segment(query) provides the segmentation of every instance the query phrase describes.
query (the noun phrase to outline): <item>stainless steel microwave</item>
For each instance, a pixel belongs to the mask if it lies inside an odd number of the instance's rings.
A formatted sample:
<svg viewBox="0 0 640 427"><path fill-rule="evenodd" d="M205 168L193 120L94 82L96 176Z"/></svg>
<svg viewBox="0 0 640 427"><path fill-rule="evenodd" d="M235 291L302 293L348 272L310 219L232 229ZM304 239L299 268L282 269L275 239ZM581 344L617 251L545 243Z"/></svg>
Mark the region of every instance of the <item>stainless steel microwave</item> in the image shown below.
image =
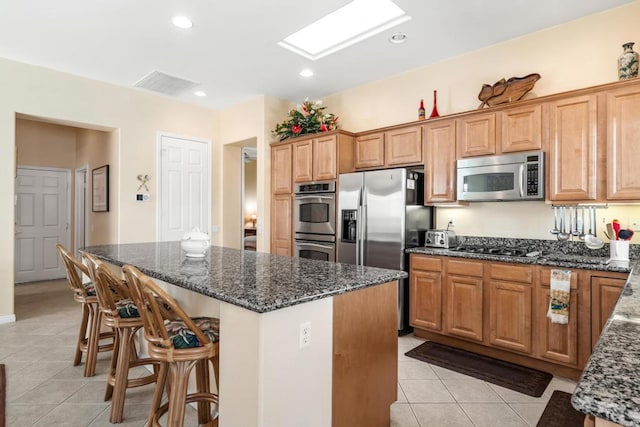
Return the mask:
<svg viewBox="0 0 640 427"><path fill-rule="evenodd" d="M487 156L463 159L457 161L457 200L472 201L503 201L526 200L543 200L545 184L544 180L545 172L544 152L540 151Z"/></svg>

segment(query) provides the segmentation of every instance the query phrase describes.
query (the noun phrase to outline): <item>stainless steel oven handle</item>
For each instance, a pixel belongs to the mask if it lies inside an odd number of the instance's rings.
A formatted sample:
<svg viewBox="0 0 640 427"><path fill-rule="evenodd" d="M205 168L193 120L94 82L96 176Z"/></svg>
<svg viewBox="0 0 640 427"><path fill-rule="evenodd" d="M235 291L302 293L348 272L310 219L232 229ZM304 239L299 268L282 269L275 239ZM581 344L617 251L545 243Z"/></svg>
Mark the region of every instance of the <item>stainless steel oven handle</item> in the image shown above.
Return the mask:
<svg viewBox="0 0 640 427"><path fill-rule="evenodd" d="M334 195L330 196L320 195L303 195L305 196L296 195L295 198L297 200L316 199L323 199L334 200L335 196Z"/></svg>
<svg viewBox="0 0 640 427"><path fill-rule="evenodd" d="M335 247L332 245L324 245L315 243L303 242L297 242L298 247L302 247L306 246L317 247L325 249L332 249Z"/></svg>
<svg viewBox="0 0 640 427"><path fill-rule="evenodd" d="M524 199L524 185L526 180L525 173L525 166L526 165L522 164L519 167L519 183L520 197Z"/></svg>

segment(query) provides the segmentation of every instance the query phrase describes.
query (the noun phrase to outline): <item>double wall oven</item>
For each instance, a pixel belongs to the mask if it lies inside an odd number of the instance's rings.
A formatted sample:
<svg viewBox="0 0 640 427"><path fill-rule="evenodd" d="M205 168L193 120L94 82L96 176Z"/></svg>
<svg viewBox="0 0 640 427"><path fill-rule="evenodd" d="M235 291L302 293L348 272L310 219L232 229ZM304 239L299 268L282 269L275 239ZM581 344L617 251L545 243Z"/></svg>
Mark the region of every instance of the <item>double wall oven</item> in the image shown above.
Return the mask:
<svg viewBox="0 0 640 427"><path fill-rule="evenodd" d="M294 218L294 235L295 241L294 256L304 258L328 261L335 261L336 206L336 187L335 182L330 181L326 182L315 182L296 185L295 193Z"/></svg>

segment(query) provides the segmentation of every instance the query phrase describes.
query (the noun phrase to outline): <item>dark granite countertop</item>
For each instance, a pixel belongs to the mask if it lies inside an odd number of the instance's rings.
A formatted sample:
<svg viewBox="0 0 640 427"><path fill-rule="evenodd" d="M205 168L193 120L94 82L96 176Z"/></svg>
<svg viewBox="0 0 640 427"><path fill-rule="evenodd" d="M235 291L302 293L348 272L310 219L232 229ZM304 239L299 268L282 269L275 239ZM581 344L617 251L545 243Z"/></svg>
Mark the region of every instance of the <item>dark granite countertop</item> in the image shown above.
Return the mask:
<svg viewBox="0 0 640 427"><path fill-rule="evenodd" d="M406 272L372 267L360 267L348 264L319 261L211 246L204 258L186 258L178 242L160 242L94 246L81 249L104 261L117 265L132 264L149 276L222 301L260 313L267 312L400 279L408 276Z"/></svg>
<svg viewBox="0 0 640 427"><path fill-rule="evenodd" d="M539 255L530 257L526 256L521 257L459 252L449 249L445 249L422 247L417 247L405 250L408 253L413 253L473 259L525 264L542 265L556 267L583 269L614 272L628 273L631 271L630 262L610 261L608 257L595 256L554 252L542 252Z"/></svg>
<svg viewBox="0 0 640 427"><path fill-rule="evenodd" d="M499 247L500 248L515 248L524 249L530 253L539 253L535 256L527 257L505 256L497 255L459 252L452 249L445 249L422 247L407 249L406 252L413 253L495 261L525 264L542 265L556 267L594 270L614 272L629 273L631 269L629 262L609 262L609 245L605 244L601 249L593 250L587 249L582 241L569 241L561 242L553 240L505 238L467 236L458 236L458 245ZM631 260L640 259L640 245L631 245L630 252Z"/></svg>
<svg viewBox="0 0 640 427"><path fill-rule="evenodd" d="M640 262L632 262L632 271L612 314L606 324L572 397L572 405L580 411L624 426L640 426Z"/></svg>

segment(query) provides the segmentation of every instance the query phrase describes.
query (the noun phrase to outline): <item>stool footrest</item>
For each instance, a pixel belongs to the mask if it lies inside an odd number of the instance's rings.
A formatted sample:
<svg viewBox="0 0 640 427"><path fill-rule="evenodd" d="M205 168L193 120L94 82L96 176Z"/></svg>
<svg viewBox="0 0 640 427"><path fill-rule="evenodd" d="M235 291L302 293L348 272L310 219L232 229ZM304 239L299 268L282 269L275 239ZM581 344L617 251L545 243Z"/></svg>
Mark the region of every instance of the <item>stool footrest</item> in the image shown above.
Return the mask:
<svg viewBox="0 0 640 427"><path fill-rule="evenodd" d="M202 392L197 392L186 395L185 404L194 403L201 401L207 401L211 403L218 404L218 395L210 393ZM168 413L169 401L158 408L153 416L152 421L152 427L163 427L159 424L159 420L167 411ZM212 420L203 426L218 426L218 419L217 415Z"/></svg>

